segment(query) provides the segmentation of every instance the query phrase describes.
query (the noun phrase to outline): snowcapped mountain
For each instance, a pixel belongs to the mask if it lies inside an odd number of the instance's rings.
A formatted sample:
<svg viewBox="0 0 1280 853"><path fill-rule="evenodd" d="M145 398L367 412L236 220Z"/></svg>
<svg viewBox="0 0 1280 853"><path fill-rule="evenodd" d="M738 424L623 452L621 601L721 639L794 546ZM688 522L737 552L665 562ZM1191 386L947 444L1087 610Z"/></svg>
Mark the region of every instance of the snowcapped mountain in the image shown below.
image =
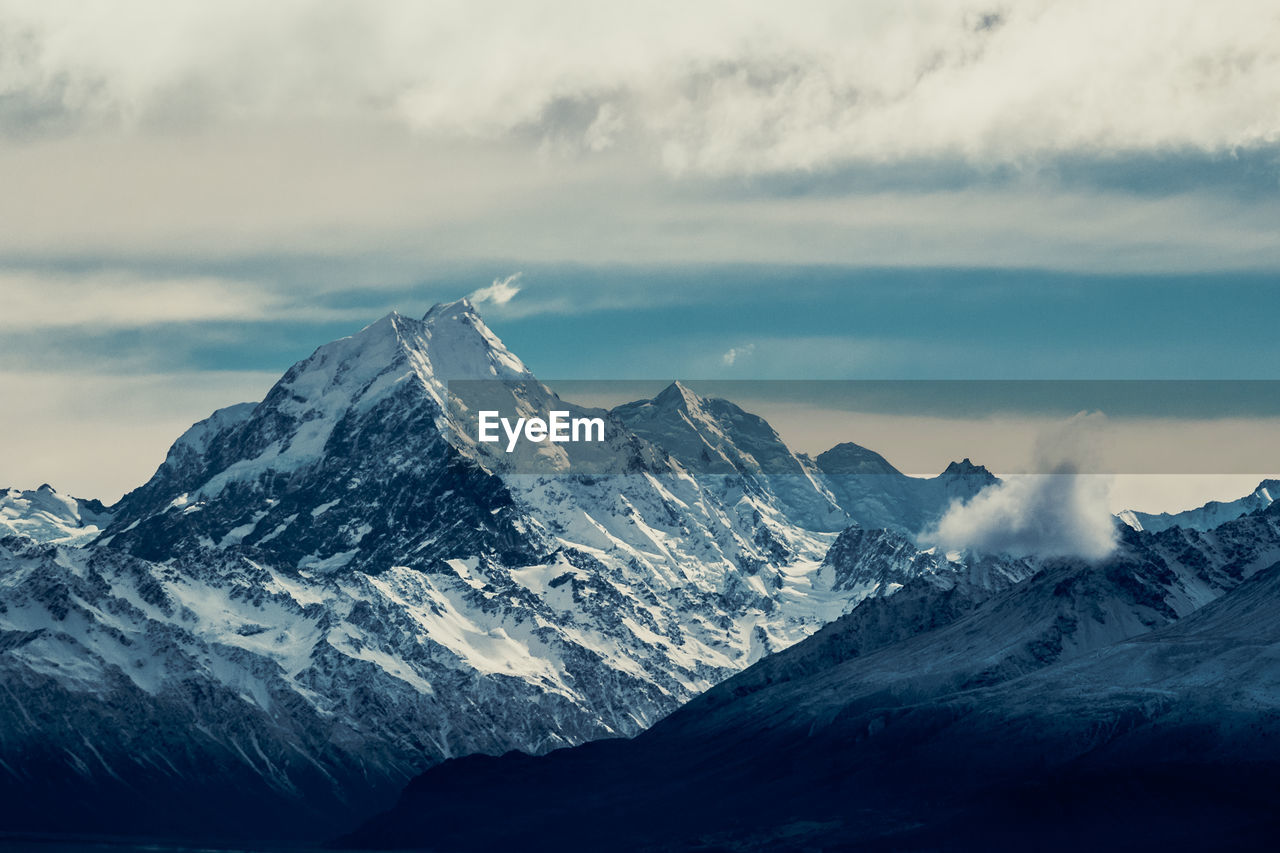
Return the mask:
<svg viewBox="0 0 1280 853"><path fill-rule="evenodd" d="M927 479L906 476L878 453L852 443L841 443L816 457L815 463L824 475L823 481L852 520L866 528L893 528L914 536L939 520L955 501L966 502L985 488L999 482L985 467L975 465L967 458L960 462L951 462L940 476Z"/></svg>
<svg viewBox="0 0 1280 853"><path fill-rule="evenodd" d="M668 452L688 470L700 475L724 475L728 484L767 497L795 521L808 529L841 531L851 523L870 529L891 528L913 536L938 520L955 501L966 502L983 489L1000 481L986 469L967 460L952 463L935 478L908 477L879 454L851 442L841 443L813 459L791 451L767 422L724 399L702 398L677 381L654 398L620 405L611 411L627 428Z"/></svg>
<svg viewBox="0 0 1280 853"><path fill-rule="evenodd" d="M948 588L959 578L966 578L968 583L988 592L1000 591L1033 575L1041 568L1036 560L971 553L941 553L935 548L921 550L904 534L892 529L867 529L854 526L842 531L824 557L822 570L831 574L830 584L833 589L850 592L856 600L893 594L908 584L921 579L929 583Z"/></svg>
<svg viewBox="0 0 1280 853"><path fill-rule="evenodd" d="M991 592L982 568L936 578L924 571L890 597L872 598L813 636L714 687L631 741L603 741L542 756L472 757L445 763L413 781L397 807L346 839L353 845L404 847L431 842L455 850L493 849L518 839L537 839L538 849L758 849L789 848L947 849L958 838L977 849L1076 849L1082 838L1113 845L1160 838L1171 844L1273 838L1271 794L1280 780L1280 678L1275 667L1280 589L1280 513L1274 507L1205 532L1175 528L1155 535L1128 531L1115 555L1099 564L1057 559L1023 582ZM476 822L481 797L512 804L501 824Z"/></svg>
<svg viewBox="0 0 1280 853"><path fill-rule="evenodd" d="M851 521L824 483L822 473L808 457L792 452L767 422L724 399L701 398L676 381L652 400L637 401L614 408L611 413L635 433L667 452L687 469L709 483L708 475L725 477L722 487L726 493L733 490L761 497L765 503L773 503L796 523L811 530L836 531L846 528Z"/></svg>
<svg viewBox="0 0 1280 853"><path fill-rule="evenodd" d="M1176 527L1205 531L1242 516L1269 507L1280 494L1280 480L1263 480L1252 494L1229 502L1211 501L1200 507L1176 513L1166 513L1154 514L1131 510L1121 511L1117 516L1132 529L1157 532Z"/></svg>
<svg viewBox="0 0 1280 853"><path fill-rule="evenodd" d="M723 401L698 400L676 385L655 400L604 413L556 399L498 340L465 300L435 307L419 320L392 313L352 336L325 345L287 371L261 402L223 408L179 437L152 478L112 507L101 536L81 549L39 544L24 536L0 540L0 660L8 690L0 706L0 800L5 826L191 832L324 832L388 799L415 772L451 756L518 749L536 753L598 737L635 734L699 692L851 610L862 597L892 591L892 584L850 583L824 558L844 518L810 462L786 449L768 424ZM477 440L472 419L481 403L521 416L561 409L607 420L604 442L526 445L513 452ZM886 579L917 558L907 548L882 554ZM85 804L70 819L58 806L69 797Z"/></svg>
<svg viewBox="0 0 1280 853"><path fill-rule="evenodd" d="M24 536L40 542L48 542L75 546L86 543L98 535L109 523L113 515L98 500L86 500L60 494L47 483L34 490L6 489L0 492L0 536L11 535Z"/></svg>

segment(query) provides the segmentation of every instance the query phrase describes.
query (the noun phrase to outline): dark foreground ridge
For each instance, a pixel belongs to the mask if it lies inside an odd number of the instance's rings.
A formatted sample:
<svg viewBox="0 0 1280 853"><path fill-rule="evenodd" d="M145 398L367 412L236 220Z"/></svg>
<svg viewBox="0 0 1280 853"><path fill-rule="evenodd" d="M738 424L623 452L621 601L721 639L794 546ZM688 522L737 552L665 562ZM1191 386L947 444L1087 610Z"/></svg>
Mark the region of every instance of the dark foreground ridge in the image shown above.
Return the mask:
<svg viewBox="0 0 1280 853"><path fill-rule="evenodd" d="M1280 564L1274 561L1280 514L1273 507L1205 535L1176 529L1152 538L1128 536L1116 558L1097 566L1065 561L1004 592L993 595L960 583L946 591L918 581L889 598L870 601L808 640L769 658L711 690L634 739L598 742L541 756L471 757L447 762L414 780L395 808L339 841L342 846L471 851L500 849L581 850L717 850L1182 849L1270 849L1280 830L1275 804L1280 791ZM1223 596L1199 608L1185 598L1212 578L1229 586ZM1190 554L1198 547L1232 555L1226 574L1208 569ZM1186 560L1163 557L1182 546Z"/></svg>

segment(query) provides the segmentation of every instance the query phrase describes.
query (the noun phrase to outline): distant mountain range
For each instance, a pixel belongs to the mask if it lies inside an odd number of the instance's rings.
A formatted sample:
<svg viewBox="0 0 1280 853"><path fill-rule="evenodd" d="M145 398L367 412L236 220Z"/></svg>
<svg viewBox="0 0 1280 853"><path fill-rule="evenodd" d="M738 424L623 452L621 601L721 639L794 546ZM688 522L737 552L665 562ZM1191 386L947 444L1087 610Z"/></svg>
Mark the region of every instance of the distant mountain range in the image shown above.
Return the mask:
<svg viewBox="0 0 1280 853"><path fill-rule="evenodd" d="M1269 479L1262 481L1253 493L1237 500L1224 502L1210 501L1200 507L1175 513L1163 513L1155 514L1129 510L1119 513L1119 518L1135 530L1157 532L1177 527L1204 531L1270 506L1280 494L1280 480Z"/></svg>

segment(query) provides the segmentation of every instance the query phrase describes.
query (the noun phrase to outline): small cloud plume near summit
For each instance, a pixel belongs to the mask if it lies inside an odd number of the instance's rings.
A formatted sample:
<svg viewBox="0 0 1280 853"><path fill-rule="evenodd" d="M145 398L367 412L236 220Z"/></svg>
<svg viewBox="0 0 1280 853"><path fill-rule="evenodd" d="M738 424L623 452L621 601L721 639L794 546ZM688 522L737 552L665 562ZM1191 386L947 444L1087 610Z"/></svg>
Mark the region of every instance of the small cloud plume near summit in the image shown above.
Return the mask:
<svg viewBox="0 0 1280 853"><path fill-rule="evenodd" d="M491 285L473 291L468 297L472 303L477 304L487 303L498 306L503 306L510 302L521 290L519 283L523 273L517 272L505 278L495 279Z"/></svg>
<svg viewBox="0 0 1280 853"><path fill-rule="evenodd" d="M1083 473L1091 456L1090 447L1106 420L1101 413L1079 413L1058 428L1044 433L1036 444L1036 473L1013 476L980 492L966 504L954 503L935 527L921 534L921 541L951 550L968 549L980 552L1028 556L1054 557L1073 556L1095 561L1109 556L1116 546L1116 527L1110 508L1111 475Z"/></svg>

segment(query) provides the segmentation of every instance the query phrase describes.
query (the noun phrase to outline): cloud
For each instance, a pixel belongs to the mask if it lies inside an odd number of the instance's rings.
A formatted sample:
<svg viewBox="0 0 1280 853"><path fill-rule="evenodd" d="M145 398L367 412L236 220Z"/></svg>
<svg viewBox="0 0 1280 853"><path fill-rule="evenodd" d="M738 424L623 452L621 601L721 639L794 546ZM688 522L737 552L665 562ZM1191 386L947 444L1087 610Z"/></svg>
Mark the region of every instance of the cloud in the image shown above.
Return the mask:
<svg viewBox="0 0 1280 853"><path fill-rule="evenodd" d="M5 309L0 313L0 329L20 330L29 328L78 326L91 324L99 327L135 328L154 324L202 320L262 319L279 301L268 292L250 283L207 276L143 277L130 273L100 272L89 274L53 274L25 271L0 271L0 289L4 294Z"/></svg>
<svg viewBox="0 0 1280 853"><path fill-rule="evenodd" d="M459 139L521 139L589 154L628 146L674 173L735 174L819 169L845 161L891 162L938 156L985 163L1015 163L1061 151L1103 153L1191 149L1223 153L1280 141L1280 119L1270 105L1280 100L1280 19L1271 0L1032 0L997 5L988 0L931 0L910 4L824 0L752 7L721 0L696 5L662 2L609 7L578 0L550 4L329 2L182 4L136 0L91 8L66 0L0 1L0 93L21 106L6 119L13 126L29 126L38 116L52 130L86 124L144 126L328 119L396 122L428 137Z"/></svg>
<svg viewBox="0 0 1280 853"><path fill-rule="evenodd" d="M724 353L722 357L722 361L725 366L734 366L739 359L747 357L753 354L755 349L755 344L748 344L731 348Z"/></svg>
<svg viewBox="0 0 1280 853"><path fill-rule="evenodd" d="M498 306L503 306L510 302L520 291L521 287L518 283L522 276L522 272L517 272L502 279L495 279L491 285L474 291L469 296L470 301L477 304L488 303Z"/></svg>
<svg viewBox="0 0 1280 853"><path fill-rule="evenodd" d="M466 259L526 268L539 262L626 263L732 261L1014 267L1154 272L1275 268L1280 256L1272 227L1280 209L1280 64L1276 18L1260 3L1025 2L984 26L993 6L962 0L905 4L803 2L793 8L658 4L600 10L596 4L507 4L498 15L482 3L121 3L0 2L0 253L7 257L364 255L411 265Z"/></svg>
<svg viewBox="0 0 1280 853"><path fill-rule="evenodd" d="M953 507L940 521L936 528L922 535L922 541L951 550L971 549L977 552L1046 557L1074 556L1092 560L1105 559L1115 548L1115 521L1110 512L1110 476L1075 473L1068 464L1049 474L1015 475L985 490L966 504Z"/></svg>
<svg viewBox="0 0 1280 853"><path fill-rule="evenodd" d="M92 136L20 145L0 144L0 254L9 258L82 256L123 262L131 256L182 258L325 256L334 258L377 257L378 265L421 269L464 260L521 269L539 263L628 264L728 262L930 266L1039 267L1106 272L1158 272L1274 268L1280 264L1280 244L1271 225L1280 214L1280 193L1252 199L1223 198L1208 188L1160 197L1056 187L1046 184L869 190L852 186L842 195L724 197L715 186L660 178L647 163L540 164L514 150L443 148L385 133L367 133L344 126L320 133L250 130L123 139Z"/></svg>
<svg viewBox="0 0 1280 853"><path fill-rule="evenodd" d="M1079 473L1080 462L1088 453L1088 439L1105 418L1098 414L1080 414L1058 428L1043 435L1036 452L1044 473L1012 476L982 491L966 504L954 504L933 529L921 533L921 541L948 549L970 549L978 552L1047 557L1075 556L1094 561L1104 558L1114 550L1116 542L1115 520L1111 514L1110 492L1112 480L1111 476Z"/></svg>
<svg viewBox="0 0 1280 853"><path fill-rule="evenodd" d="M102 268L91 272L69 272L45 269L0 269L0 290L4 295L4 310L0 312L0 329L13 334L36 329L90 327L97 331L129 329L196 322L289 320L296 322L318 322L366 319L369 311L358 307L332 308L319 304L316 295L287 294L262 281L234 279L215 275L187 274L168 275L123 269Z"/></svg>

